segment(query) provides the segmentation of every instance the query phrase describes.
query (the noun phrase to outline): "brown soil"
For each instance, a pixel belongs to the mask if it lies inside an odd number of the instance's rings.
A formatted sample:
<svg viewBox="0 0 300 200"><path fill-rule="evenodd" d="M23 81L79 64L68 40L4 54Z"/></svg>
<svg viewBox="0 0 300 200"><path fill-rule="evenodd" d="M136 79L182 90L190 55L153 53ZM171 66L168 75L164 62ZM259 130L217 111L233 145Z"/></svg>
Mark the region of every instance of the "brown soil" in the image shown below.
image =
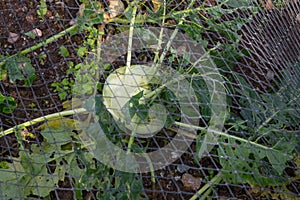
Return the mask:
<svg viewBox="0 0 300 200"><path fill-rule="evenodd" d="M19 81L13 84L6 80L0 82L0 92L5 95L14 97L19 105L11 115L0 114L1 124L4 130L29 120L62 110L62 103L51 84L66 77L66 71L69 67L67 63L72 60L75 64L81 62L76 53L76 48L80 46L84 39L82 35L78 34L71 37L66 36L50 44L27 55L36 70L37 78L30 87L23 86L23 82ZM66 0L59 4L54 1L47 1L48 11L43 20L35 13L40 1L22 0L2 0L0 4L0 55L12 55L64 30L70 26L69 22L75 18L78 11L79 5L76 0ZM270 15L275 16L274 20L283 22L276 27L268 26L263 30L267 34L258 34L261 38L253 38L252 30L248 30L251 25L245 27L242 31L243 37L241 47L251 47L252 53L235 66L236 70L246 77L249 82L262 91L266 91L272 82L264 77L270 67L276 75L280 67L288 62L299 61L299 42L294 42L299 35L299 24L297 27L290 19L297 15L296 11L299 7L286 8L286 12L270 11ZM156 183L152 186L150 174L143 174L144 189L150 199L187 199L196 193L197 188L188 187L182 180L183 174L189 174L201 181L201 187L208 182L207 177L213 177L221 168L213 155L203 158L198 164L194 160L193 153L196 149L196 145L192 144L190 150L177 161L164 169L155 172ZM213 190L214 199L226 199L230 198L247 199L260 199L259 194L252 192L250 185L236 185L220 184ZM0 154L2 158L7 155L14 156L18 154L18 146L13 135L3 137L0 141ZM71 187L68 181L60 183L61 189L56 191L57 195L51 193L52 199L73 199L72 192L65 189ZM218 42L225 42L220 34L213 32L209 32L202 36L209 41L209 46L213 46ZM29 38L23 34L35 28L41 29L43 35L34 39ZM62 44L68 48L70 55L67 59L58 54L59 48ZM12 44L7 41L10 32L19 34L20 38ZM47 58L43 62L39 59L40 54L46 54ZM287 33L281 38L276 34L279 30ZM282 41L282 45L276 46L276 41ZM290 185L291 191L295 191L294 185ZM259 15L256 22L260 20ZM287 31L287 27L292 30Z"/></svg>
<svg viewBox="0 0 300 200"><path fill-rule="evenodd" d="M235 69L242 76L254 87L261 92L266 92L272 90L272 86L275 86L276 80L280 80L281 71L287 68L289 64L300 62L300 44L299 40L300 30L300 24L297 20L297 16L300 12L300 5L298 1L292 1L282 9L274 9L263 11L254 17L255 18L240 31L243 36L240 45L241 49L245 48L249 49L250 54L242 59L241 62L236 65Z"/></svg>
<svg viewBox="0 0 300 200"><path fill-rule="evenodd" d="M1 81L1 93L5 95L10 95L16 99L18 106L14 113L10 116L1 116L4 130L5 129L34 118L56 112L62 109L61 103L57 95L50 86L54 81L59 81L66 76L65 73L68 68L67 61L80 62L76 56L75 48L83 41L80 35L71 37L64 37L50 44L27 55L36 71L37 78L30 87L23 86L23 82L18 81L13 85L7 80ZM34 45L62 31L71 25L67 24L75 17L78 10L78 5L72 0L65 1L64 5L60 4L49 3L48 7L48 11L43 20L39 18L36 12L39 2L37 1L9 1L0 1L1 26L0 27L0 55L8 54L12 55L18 52ZM35 28L42 30L43 37L32 39L23 34ZM58 54L59 48L62 45L67 46L70 53L71 57L67 60ZM9 32L17 33L21 36L15 43L11 44L7 42ZM46 54L46 59L41 62L38 57L42 54ZM28 106L33 103L36 106Z"/></svg>

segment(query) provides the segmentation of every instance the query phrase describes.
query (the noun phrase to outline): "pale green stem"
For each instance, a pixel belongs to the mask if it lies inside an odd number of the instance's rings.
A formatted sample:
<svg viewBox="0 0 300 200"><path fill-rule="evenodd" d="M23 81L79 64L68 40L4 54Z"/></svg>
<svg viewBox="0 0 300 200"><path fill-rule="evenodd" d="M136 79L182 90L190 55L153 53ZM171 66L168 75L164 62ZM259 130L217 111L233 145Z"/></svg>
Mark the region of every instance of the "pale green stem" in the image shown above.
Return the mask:
<svg viewBox="0 0 300 200"><path fill-rule="evenodd" d="M62 37L68 33L74 31L76 29L78 25L76 24L59 33L39 43L35 45L23 50L16 54L10 56L5 59L4 61L0 62L0 66L2 66L6 61L7 60L13 57L18 55L19 54L24 55L34 51L48 44L53 42L61 37Z"/></svg>
<svg viewBox="0 0 300 200"><path fill-rule="evenodd" d="M221 177L221 173L218 173L213 179L206 184L199 190L198 189L197 193L192 196L189 200L195 200L200 197L202 196L200 195L206 191L206 190L214 185L218 184L222 179Z"/></svg>
<svg viewBox="0 0 300 200"><path fill-rule="evenodd" d="M132 7L133 5L132 17L130 23L129 33L128 46L127 52L126 69L125 74L129 74L130 72L131 63L132 47L133 38L134 28L135 21L136 17L137 9L137 1L134 1Z"/></svg>
<svg viewBox="0 0 300 200"><path fill-rule="evenodd" d="M43 122L47 120L56 119L60 118L64 116L68 116L80 113L87 112L87 110L83 108L79 108L77 109L64 111L52 114L51 114L37 118L21 124L15 126L11 128L4 131L0 132L0 138L6 135L13 133L15 130L34 125L38 123Z"/></svg>
<svg viewBox="0 0 300 200"><path fill-rule="evenodd" d="M183 23L185 19L186 15L185 13L183 17L182 16L178 23L170 38L169 39L167 44L166 45L166 46L163 51L162 55L160 57L159 61L153 65L154 69L154 74L156 74L158 70L158 67L162 64L165 57L170 48L172 43L176 36L179 30L178 27L178 25L184 24ZM189 9L193 4L194 4L195 0L192 0L188 6Z"/></svg>
<svg viewBox="0 0 300 200"><path fill-rule="evenodd" d="M137 130L138 125L141 121L140 119L136 121L135 124L133 131L131 133L130 138L128 144L127 153L129 154L131 151L132 145L134 141Z"/></svg>
<svg viewBox="0 0 300 200"><path fill-rule="evenodd" d="M159 52L161 49L163 37L164 28L166 15L166 0L163 0L163 11L162 22L162 26L160 32L159 40L158 41L158 45L156 51L153 53L155 53L155 57L153 63L157 63L157 62L159 58ZM156 73L155 71L154 75Z"/></svg>
<svg viewBox="0 0 300 200"><path fill-rule="evenodd" d="M278 110L275 112L268 118L257 128L256 132L258 132L269 123L271 122L271 120L282 110ZM285 106L286 107L292 103L293 102L297 100L298 98L299 100L300 94L298 95L294 98L289 101ZM261 136L256 139L257 142L261 137L263 137L265 135L265 134Z"/></svg>
<svg viewBox="0 0 300 200"><path fill-rule="evenodd" d="M178 11L172 13L172 16L177 15L187 14L194 13L200 11L206 11L212 9L216 9L214 8L220 7L228 2L228 0L227 0L223 2L222 3L215 6L210 7L198 6L200 7L190 9L190 8ZM239 7L239 9L243 8L244 7Z"/></svg>
<svg viewBox="0 0 300 200"><path fill-rule="evenodd" d="M172 80L162 85L153 91L146 93L144 95L140 100L142 101L148 98L153 98L157 96L165 87L174 83L175 82L177 82L186 78L198 76L204 77L208 77L208 75L211 75L216 73L210 72L209 73L201 74L196 74L190 75L188 74L184 76L178 78L174 80ZM203 61L203 57L208 55L210 51L211 51L219 47L219 45L215 45L217 46L209 50L209 52L207 52L196 61L193 63L193 67L197 65L199 62Z"/></svg>
<svg viewBox="0 0 300 200"><path fill-rule="evenodd" d="M128 19L114 18L111 19L110 20L109 18L108 23L113 23L124 24L128 24ZM147 19L137 19L135 20L135 24L142 24L146 22L155 24L158 22L156 21L151 19L145 18Z"/></svg>
<svg viewBox="0 0 300 200"><path fill-rule="evenodd" d="M146 159L148 163L150 168L151 177L151 181L154 185L155 183L155 179L154 168L152 162L149 157L148 154L144 153L146 154L143 154Z"/></svg>
<svg viewBox="0 0 300 200"><path fill-rule="evenodd" d="M211 186L199 199L200 200L206 200L208 196L212 191L212 190Z"/></svg>
<svg viewBox="0 0 300 200"><path fill-rule="evenodd" d="M229 138L231 138L239 141L244 143L248 143L252 145L256 146L263 149L275 151L279 153L281 152L271 147L264 146L255 142L250 141L233 135L231 135L227 133L211 129L209 129L209 131L210 131L217 135L222 136ZM178 126L184 127L187 128L191 128L197 130L204 131L202 130L208 131L208 129L207 127L201 127L192 125L179 122L175 122L174 124ZM288 156L291 157L292 159L292 156Z"/></svg>

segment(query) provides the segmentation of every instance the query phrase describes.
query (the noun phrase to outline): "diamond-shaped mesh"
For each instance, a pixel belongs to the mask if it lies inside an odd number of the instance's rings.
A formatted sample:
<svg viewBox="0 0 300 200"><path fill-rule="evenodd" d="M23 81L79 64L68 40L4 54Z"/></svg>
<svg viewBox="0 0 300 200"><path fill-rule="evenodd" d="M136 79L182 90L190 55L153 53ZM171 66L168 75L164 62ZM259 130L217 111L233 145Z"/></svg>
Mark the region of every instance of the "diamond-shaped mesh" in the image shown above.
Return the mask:
<svg viewBox="0 0 300 200"><path fill-rule="evenodd" d="M0 193L0 199L251 199L300 199L300 49L300 0L124 0L2 0L0 4Z"/></svg>

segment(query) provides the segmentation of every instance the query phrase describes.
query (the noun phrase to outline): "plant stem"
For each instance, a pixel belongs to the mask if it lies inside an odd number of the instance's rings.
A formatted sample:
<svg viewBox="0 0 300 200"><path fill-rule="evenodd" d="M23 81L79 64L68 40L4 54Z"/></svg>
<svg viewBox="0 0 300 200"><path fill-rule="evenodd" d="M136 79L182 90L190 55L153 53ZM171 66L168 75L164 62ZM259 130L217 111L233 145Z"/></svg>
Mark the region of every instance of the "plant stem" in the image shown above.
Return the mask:
<svg viewBox="0 0 300 200"><path fill-rule="evenodd" d="M53 42L59 38L62 37L68 33L74 31L77 27L78 25L76 24L72 26L63 31L37 44L33 46L28 48L21 51L17 54L12 55L6 58L4 61L0 62L0 66L2 66L6 61L7 60L13 57L18 55L19 54L24 55L34 51L48 44Z"/></svg>
<svg viewBox="0 0 300 200"><path fill-rule="evenodd" d="M158 67L162 64L165 57L170 48L172 43L176 36L178 32L179 31L178 26L179 25L183 24L184 20L185 20L186 14L184 14L183 17L181 17L176 27L168 41L165 48L164 49L161 56L160 57L157 64L155 61L154 64L151 66L154 67L154 73L152 74L156 74L158 70ZM195 0L192 0L188 6L187 8L189 8L194 4ZM163 39L161 38L160 38L161 40ZM164 20L164 15L163 18ZM165 7L165 4L164 5Z"/></svg>
<svg viewBox="0 0 300 200"><path fill-rule="evenodd" d="M161 49L163 38L164 27L165 23L166 9L166 0L163 0L163 11L162 22L162 26L160 32L157 48L155 52L153 53L155 53L155 57L153 63L157 63L157 62L159 58L159 52ZM154 74L156 73L155 71Z"/></svg>
<svg viewBox="0 0 300 200"><path fill-rule="evenodd" d="M213 185L217 184L222 180L220 171L215 177L201 188L201 189L197 191L197 193L192 196L189 200L195 200L203 193L209 188Z"/></svg>
<svg viewBox="0 0 300 200"><path fill-rule="evenodd" d="M64 116L74 115L75 114L87 112L87 110L83 108L79 108L77 109L64 111L56 113L51 114L34 119L21 124L15 126L11 128L4 131L0 132L0 138L6 135L13 133L15 130L22 129L25 127L31 126L38 123L43 122L47 120L60 118Z"/></svg>
<svg viewBox="0 0 300 200"><path fill-rule="evenodd" d="M132 7L133 5L132 17L130 23L129 34L128 45L127 54L126 67L125 74L129 74L131 72L129 72L131 65L132 46L133 39L134 27L136 17L137 9L137 5L138 1L134 1Z"/></svg>
<svg viewBox="0 0 300 200"><path fill-rule="evenodd" d="M212 188L211 187L207 190L206 191L201 197L201 198L198 199L200 200L206 200L208 196L212 191Z"/></svg>
<svg viewBox="0 0 300 200"><path fill-rule="evenodd" d="M115 18L111 18L113 19L109 19L108 22L109 23L113 23L124 24L128 24L128 20L127 19ZM146 22L156 24L157 22L157 21L149 19L145 18L147 19L137 19L135 20L135 24L142 24Z"/></svg>
<svg viewBox="0 0 300 200"><path fill-rule="evenodd" d="M271 147L264 146L255 142L250 141L233 135L231 135L227 133L215 130L210 129L210 131L217 135L223 136L225 137L234 139L242 142L251 144L260 148L267 150L272 150L277 152L279 153L281 152ZM204 131L202 130L206 131L209 129L206 127L201 127L192 125L179 122L175 122L174 124L178 126L184 127L187 128L191 128L197 130ZM291 157L292 159L292 156L288 156ZM195 137L196 139L196 136Z"/></svg>
<svg viewBox="0 0 300 200"><path fill-rule="evenodd" d="M292 103L295 101L297 101L298 98L299 100L300 95L300 94L298 95L292 99L286 104L284 105L286 106L280 109L275 112L268 118L258 127L256 131L257 133L264 127L269 123L270 123L273 118L283 109L287 107ZM264 134L262 135L255 140L257 141L262 137L266 134Z"/></svg>
<svg viewBox="0 0 300 200"><path fill-rule="evenodd" d="M159 63L162 63L170 48L172 43L176 36L179 30L178 29L178 25L184 24L183 23L184 21L186 16L188 15L184 14L183 15L180 19L175 29L167 43L166 47L163 52L161 56L160 55ZM188 6L187 8L193 7L192 6L195 2L195 0L192 0Z"/></svg>
<svg viewBox="0 0 300 200"><path fill-rule="evenodd" d="M134 141L137 130L138 125L141 121L142 120L137 120L135 123L135 125L132 132L131 133L130 138L128 143L127 152L128 153L132 152L131 151L132 145Z"/></svg>
<svg viewBox="0 0 300 200"><path fill-rule="evenodd" d="M205 11L213 9L220 7L224 5L228 2L228 0L224 0L226 1L220 3L220 4L210 7L204 7L203 5L196 8L191 8L193 9L188 8L183 10L177 11L172 13L172 16L177 15L187 14L194 13L200 11ZM199 14L198 12L197 14Z"/></svg>
<svg viewBox="0 0 300 200"><path fill-rule="evenodd" d="M150 168L151 180L152 184L155 184L155 179L154 168L152 162L149 157L148 154L143 154L146 159L148 163Z"/></svg>

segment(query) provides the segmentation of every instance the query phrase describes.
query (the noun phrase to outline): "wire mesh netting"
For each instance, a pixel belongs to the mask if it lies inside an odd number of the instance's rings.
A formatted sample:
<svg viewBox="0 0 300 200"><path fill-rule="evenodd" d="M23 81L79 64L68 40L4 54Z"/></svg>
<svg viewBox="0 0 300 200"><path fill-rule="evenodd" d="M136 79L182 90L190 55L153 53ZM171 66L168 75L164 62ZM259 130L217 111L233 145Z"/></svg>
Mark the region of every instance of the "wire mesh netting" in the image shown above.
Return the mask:
<svg viewBox="0 0 300 200"><path fill-rule="evenodd" d="M232 199L300 199L300 194L300 28L300 0L132 0L1 0L0 5L0 126L0 199Z"/></svg>

